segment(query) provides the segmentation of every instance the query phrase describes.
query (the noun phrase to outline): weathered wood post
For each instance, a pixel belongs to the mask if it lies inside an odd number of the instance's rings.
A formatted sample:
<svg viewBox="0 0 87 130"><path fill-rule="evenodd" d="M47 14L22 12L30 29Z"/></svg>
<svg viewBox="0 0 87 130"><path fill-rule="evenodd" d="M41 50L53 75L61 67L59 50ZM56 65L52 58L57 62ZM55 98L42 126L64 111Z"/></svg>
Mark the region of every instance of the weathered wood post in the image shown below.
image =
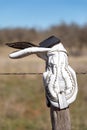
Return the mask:
<svg viewBox="0 0 87 130"><path fill-rule="evenodd" d="M71 125L69 111L69 105L73 102L75 101L77 95L78 89L76 77L75 71L69 66L68 61L68 57L67 52L60 40L54 36L52 36L47 39L43 41L37 46L34 45L29 43L22 43L24 42L19 43L7 44L9 46L15 48L22 49L24 50L19 50L10 54L9 57L14 59L19 58L21 58L27 56L31 54L35 54L46 61L46 72L43 73L43 78L45 90L46 96L47 106L50 107L50 111L52 127L52 130L71 130Z"/></svg>
<svg viewBox="0 0 87 130"><path fill-rule="evenodd" d="M52 130L71 130L71 124L70 117L69 108L64 108L66 109L61 110L52 106L51 105L50 112L51 118Z"/></svg>

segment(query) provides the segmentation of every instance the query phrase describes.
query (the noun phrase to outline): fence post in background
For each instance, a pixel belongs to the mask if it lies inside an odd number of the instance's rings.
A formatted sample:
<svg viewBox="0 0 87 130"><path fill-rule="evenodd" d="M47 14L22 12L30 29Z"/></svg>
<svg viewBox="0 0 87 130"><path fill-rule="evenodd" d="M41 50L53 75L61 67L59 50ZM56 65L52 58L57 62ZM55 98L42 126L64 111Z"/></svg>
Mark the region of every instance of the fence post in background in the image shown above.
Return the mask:
<svg viewBox="0 0 87 130"><path fill-rule="evenodd" d="M70 117L69 108L68 108L61 110L52 106L51 105L50 112L51 118L52 130L71 130L71 126Z"/></svg>

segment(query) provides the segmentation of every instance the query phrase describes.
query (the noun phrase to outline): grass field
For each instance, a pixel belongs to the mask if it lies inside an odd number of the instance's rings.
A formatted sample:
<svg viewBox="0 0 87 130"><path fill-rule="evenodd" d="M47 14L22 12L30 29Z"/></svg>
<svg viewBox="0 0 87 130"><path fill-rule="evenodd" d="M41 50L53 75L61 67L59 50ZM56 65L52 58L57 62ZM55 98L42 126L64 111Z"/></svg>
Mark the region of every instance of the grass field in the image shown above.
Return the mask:
<svg viewBox="0 0 87 130"><path fill-rule="evenodd" d="M46 107L44 90L43 85L42 79L42 75L36 76L29 76L31 75L23 76L12 76L14 75L6 76L1 76L0 74L0 130L51 130L50 117L50 112L48 108ZM72 130L87 130L87 81L87 75L77 75L79 90L78 96L76 102L75 102L71 105L70 106L70 111L72 127ZM44 62L35 56L31 56L23 59L17 60L12 60L8 58L8 54L13 50L8 48L9 49L2 47L4 48L0 48L0 72L43 72L44 70ZM86 71L87 60L85 56L83 57L69 57L69 61L71 65L75 70L79 72L82 71Z"/></svg>

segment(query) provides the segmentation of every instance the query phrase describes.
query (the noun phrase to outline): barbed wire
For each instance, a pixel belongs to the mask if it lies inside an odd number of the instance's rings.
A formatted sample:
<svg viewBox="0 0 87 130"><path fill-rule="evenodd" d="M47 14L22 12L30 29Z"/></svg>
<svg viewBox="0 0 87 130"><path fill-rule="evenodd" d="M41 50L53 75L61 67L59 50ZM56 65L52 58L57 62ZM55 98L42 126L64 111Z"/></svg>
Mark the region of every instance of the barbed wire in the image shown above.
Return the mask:
<svg viewBox="0 0 87 130"><path fill-rule="evenodd" d="M0 76L11 75L42 75L44 73L34 73L26 72L28 73L22 72L16 72L12 73L8 72L2 72L4 73L0 73ZM77 75L86 75L87 73L87 72L76 72Z"/></svg>
<svg viewBox="0 0 87 130"><path fill-rule="evenodd" d="M8 73L0 73L0 75L42 75L44 73L33 73L27 72L29 73L19 72L12 73L6 72Z"/></svg>
<svg viewBox="0 0 87 130"><path fill-rule="evenodd" d="M86 75L87 73L87 72L76 72L77 75Z"/></svg>

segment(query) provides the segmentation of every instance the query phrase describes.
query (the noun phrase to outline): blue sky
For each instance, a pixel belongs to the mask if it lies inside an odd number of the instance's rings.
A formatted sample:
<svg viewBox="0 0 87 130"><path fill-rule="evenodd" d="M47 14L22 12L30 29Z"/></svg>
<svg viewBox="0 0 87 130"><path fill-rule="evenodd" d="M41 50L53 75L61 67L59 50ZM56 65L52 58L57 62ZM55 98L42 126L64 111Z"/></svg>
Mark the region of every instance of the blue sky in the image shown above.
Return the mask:
<svg viewBox="0 0 87 130"><path fill-rule="evenodd" d="M41 29L47 28L53 25L57 25L62 23L63 22L69 24L73 22L74 22L80 25L83 25L87 23L87 0L0 0L0 28L11 27L25 27L32 28L34 27L39 28L43 28Z"/></svg>

